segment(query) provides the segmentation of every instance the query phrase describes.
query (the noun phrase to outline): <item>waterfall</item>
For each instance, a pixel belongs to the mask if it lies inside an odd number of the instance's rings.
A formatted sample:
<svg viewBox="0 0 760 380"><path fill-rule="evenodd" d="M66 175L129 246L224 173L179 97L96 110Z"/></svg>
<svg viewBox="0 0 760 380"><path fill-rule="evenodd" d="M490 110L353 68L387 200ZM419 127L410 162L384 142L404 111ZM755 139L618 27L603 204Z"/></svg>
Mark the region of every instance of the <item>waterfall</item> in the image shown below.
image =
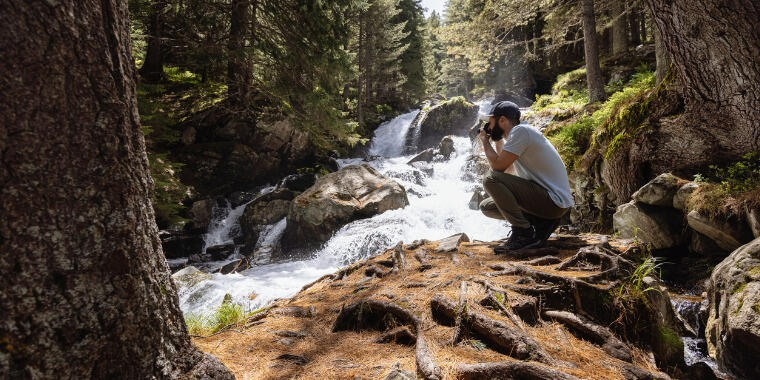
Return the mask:
<svg viewBox="0 0 760 380"><path fill-rule="evenodd" d="M484 217L479 211L469 209L468 203L474 189L480 185L478 176L465 175L467 158L472 154L472 144L468 137L454 137L455 151L448 161L430 163L426 172L405 163L413 157L403 151L413 120L418 119L422 111L415 110L382 124L376 131L370 145L371 159L354 158L338 160L339 166L361 163L369 164L384 175L395 180L406 189L410 204L402 209L391 210L370 218L357 220L344 226L308 259L259 265L240 273L225 275L213 274L210 279L197 284L192 289L180 291L180 305L183 312L206 313L219 305L225 294L230 294L234 300L251 309L263 306L277 298L292 296L304 285L343 266L379 253L400 241L409 242L418 239L436 240L463 231L472 239L495 240L503 237L509 232L505 222ZM245 206L231 210L228 217L216 224L220 227L208 232L209 242L224 242L234 238L234 227ZM258 246L264 247L275 245L286 225L284 219L274 225L269 226L260 239ZM481 107L487 106L490 102L480 102Z"/></svg>

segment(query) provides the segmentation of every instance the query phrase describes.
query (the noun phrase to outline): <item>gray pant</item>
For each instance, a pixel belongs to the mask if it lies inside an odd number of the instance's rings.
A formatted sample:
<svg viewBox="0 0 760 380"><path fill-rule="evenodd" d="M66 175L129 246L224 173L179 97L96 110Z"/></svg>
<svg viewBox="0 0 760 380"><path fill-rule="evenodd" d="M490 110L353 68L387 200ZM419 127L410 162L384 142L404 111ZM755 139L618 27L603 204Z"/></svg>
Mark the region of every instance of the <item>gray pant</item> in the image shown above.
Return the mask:
<svg viewBox="0 0 760 380"><path fill-rule="evenodd" d="M545 219L557 219L563 216L569 209L558 207L551 199L546 189L536 183L511 174L491 170L489 174L484 178L483 185L489 197L482 201L479 206L481 211L488 217L499 219L506 219L511 225L524 228L530 226L531 222L526 218L525 213Z"/></svg>

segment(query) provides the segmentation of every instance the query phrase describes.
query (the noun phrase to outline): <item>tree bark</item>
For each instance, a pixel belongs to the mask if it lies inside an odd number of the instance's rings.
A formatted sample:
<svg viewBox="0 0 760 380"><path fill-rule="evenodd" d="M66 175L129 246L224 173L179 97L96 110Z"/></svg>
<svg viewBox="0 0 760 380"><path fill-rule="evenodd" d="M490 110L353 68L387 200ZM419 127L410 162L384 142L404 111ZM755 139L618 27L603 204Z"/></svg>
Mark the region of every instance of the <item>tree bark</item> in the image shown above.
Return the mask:
<svg viewBox="0 0 760 380"><path fill-rule="evenodd" d="M631 44L635 47L641 44L642 42L640 23L640 18L641 18L639 5L637 4L632 6L629 13L628 18L631 39L630 40Z"/></svg>
<svg viewBox="0 0 760 380"><path fill-rule="evenodd" d="M628 24L627 16L625 13L625 3L621 0L613 0L612 5L612 15L613 19L612 32L612 50L613 54L621 54L627 51L629 47Z"/></svg>
<svg viewBox="0 0 760 380"><path fill-rule="evenodd" d="M655 74L657 83L662 82L667 74L671 64L670 55L661 36L659 31L656 28L653 30L655 46L656 68Z"/></svg>
<svg viewBox="0 0 760 380"><path fill-rule="evenodd" d="M760 8L755 1L667 0L646 0L657 30L678 74L684 85L685 114L690 123L685 124L694 135L704 135L709 146L714 148L706 157L713 161L735 158L742 154L760 150L760 56Z"/></svg>
<svg viewBox="0 0 760 380"><path fill-rule="evenodd" d="M161 246L149 196L153 186L138 116L134 82L136 73L129 42L129 26L126 1L48 1L8 0L0 13L0 37L4 58L0 63L0 181L0 366L0 378L228 378L234 377L218 360L198 350L189 339L179 306L177 295Z"/></svg>
<svg viewBox="0 0 760 380"><path fill-rule="evenodd" d="M599 51L593 0L582 0L582 11L584 38L584 44L586 64L587 85L589 93L589 103L606 100L606 96L599 61Z"/></svg>
<svg viewBox="0 0 760 380"><path fill-rule="evenodd" d="M163 56L161 39L162 33L164 0L152 2L150 7L148 29L148 42L145 61L139 71L141 77L146 81L154 83L160 82L166 79L163 69Z"/></svg>
<svg viewBox="0 0 760 380"><path fill-rule="evenodd" d="M246 49L246 38L248 31L248 26L250 15L250 0L233 0L231 6L230 31L228 43L228 94L234 104L245 107L248 103L250 89L251 73L250 63Z"/></svg>

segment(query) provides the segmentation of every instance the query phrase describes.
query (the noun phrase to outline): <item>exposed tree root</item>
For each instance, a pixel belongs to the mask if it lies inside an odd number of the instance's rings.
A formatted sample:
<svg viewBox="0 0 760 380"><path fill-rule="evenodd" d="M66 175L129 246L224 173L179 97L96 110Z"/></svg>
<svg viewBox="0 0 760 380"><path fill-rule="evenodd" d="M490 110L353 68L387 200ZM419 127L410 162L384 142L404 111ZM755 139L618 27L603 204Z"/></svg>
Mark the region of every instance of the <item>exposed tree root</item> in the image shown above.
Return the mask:
<svg viewBox="0 0 760 380"><path fill-rule="evenodd" d="M563 311L545 311L545 316L563 324L576 335L595 344L599 345L605 352L611 356L624 361L632 362L632 355L630 347L617 338L608 328L598 325L584 318L569 312Z"/></svg>
<svg viewBox="0 0 760 380"><path fill-rule="evenodd" d="M558 270L601 270L601 273L583 278L589 282L598 282L604 280L618 279L633 269L633 264L629 261L623 258L608 246L610 245L605 242L596 245L580 248L576 254L557 267Z"/></svg>
<svg viewBox="0 0 760 380"><path fill-rule="evenodd" d="M399 242L393 249L392 258L393 262L392 273L396 273L400 271L405 269L407 265L403 249L403 242Z"/></svg>
<svg viewBox="0 0 760 380"><path fill-rule="evenodd" d="M454 334L452 340L452 345L457 345L461 341L464 336L466 332L462 325L462 321L465 313L467 309L467 282L463 280L460 284L459 298L456 312L455 323L455 329Z"/></svg>
<svg viewBox="0 0 760 380"><path fill-rule="evenodd" d="M498 362L473 364L462 364L456 367L457 378L464 380L486 380L490 379L499 380L580 380L576 377L568 374L540 364L527 362L511 361Z"/></svg>
<svg viewBox="0 0 760 380"><path fill-rule="evenodd" d="M423 251L419 251L419 250L414 253L415 260L416 259L420 264L419 271L424 271L432 268L433 266L430 262L428 257L426 253Z"/></svg>
<svg viewBox="0 0 760 380"><path fill-rule="evenodd" d="M472 310L466 310L462 323L468 330L478 336L493 349L506 355L523 360L532 360L550 364L556 363L534 339L500 321L495 320L487 316ZM437 320L455 320L457 313L457 304L443 296L437 295L431 299L431 312Z"/></svg>
<svg viewBox="0 0 760 380"><path fill-rule="evenodd" d="M541 248L531 248L508 251L499 254L518 259L523 259L542 256L551 255L557 255L560 253L559 249L552 247L545 247Z"/></svg>
<svg viewBox="0 0 760 380"><path fill-rule="evenodd" d="M400 326L410 326L415 332L419 323L419 319L409 311L393 303L370 299L356 302L342 309L335 321L332 328L333 332L348 330L354 331L371 330L385 331Z"/></svg>
<svg viewBox="0 0 760 380"><path fill-rule="evenodd" d="M511 309L506 306L502 301L500 301L496 294L503 294L490 292L481 302L480 301L481 305L493 308L498 310L509 318L511 322L521 330L525 329L523 324L520 320ZM505 296L502 298L506 300Z"/></svg>
<svg viewBox="0 0 760 380"><path fill-rule="evenodd" d="M403 345L414 345L416 341L416 335L406 326L401 326L385 332L379 337L374 340L375 343L395 343Z"/></svg>
<svg viewBox="0 0 760 380"><path fill-rule="evenodd" d="M543 256L531 260L524 263L528 265L539 266L543 266L557 264L562 262L563 261L559 258L555 256Z"/></svg>
<svg viewBox="0 0 760 380"><path fill-rule="evenodd" d="M621 372L626 380L670 380L671 378L665 374L661 373L651 372L644 369L631 364L623 367Z"/></svg>
<svg viewBox="0 0 760 380"><path fill-rule="evenodd" d="M380 278L384 277L390 273L390 271L382 270L379 266L375 265L370 265L366 267L365 272L365 276L370 277L375 277Z"/></svg>
<svg viewBox="0 0 760 380"><path fill-rule="evenodd" d="M420 333L417 337L415 353L415 357L418 376L423 379L428 380L440 380L443 378L441 369L436 363L432 354L429 349L426 341L423 335Z"/></svg>

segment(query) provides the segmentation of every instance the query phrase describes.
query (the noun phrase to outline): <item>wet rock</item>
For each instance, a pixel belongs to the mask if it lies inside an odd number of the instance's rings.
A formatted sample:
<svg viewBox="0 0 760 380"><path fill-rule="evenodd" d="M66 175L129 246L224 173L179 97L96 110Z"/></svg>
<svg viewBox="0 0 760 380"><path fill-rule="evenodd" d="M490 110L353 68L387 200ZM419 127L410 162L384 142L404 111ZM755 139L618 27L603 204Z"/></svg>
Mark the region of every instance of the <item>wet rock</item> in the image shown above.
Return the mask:
<svg viewBox="0 0 760 380"><path fill-rule="evenodd" d="M658 176L643 186L632 195L632 198L636 201L647 204L657 206L666 206L671 207L673 204L673 199L683 180L669 173L663 173Z"/></svg>
<svg viewBox="0 0 760 380"><path fill-rule="evenodd" d="M417 138L416 145L417 149L425 149L435 147L445 135L467 136L468 130L477 120L478 106L467 101L462 97L456 97L433 107L427 111L419 122L412 125L406 138ZM414 142L407 142L407 146L414 145Z"/></svg>
<svg viewBox="0 0 760 380"><path fill-rule="evenodd" d="M161 239L161 242L165 257L171 259L190 256L201 252L205 243L204 242L202 235L188 233L184 231L161 231L159 235Z"/></svg>
<svg viewBox="0 0 760 380"><path fill-rule="evenodd" d="M454 142L451 135L443 137L438 145L438 153L443 156L447 161L455 150L454 146Z"/></svg>
<svg viewBox="0 0 760 380"><path fill-rule="evenodd" d="M469 209L474 210L480 210L479 206L482 201L486 198L486 194L482 191L480 190L475 190L469 201L468 205Z"/></svg>
<svg viewBox="0 0 760 380"><path fill-rule="evenodd" d="M250 268L249 260L245 259L238 259L222 266L218 271L219 273L224 274L236 273Z"/></svg>
<svg viewBox="0 0 760 380"><path fill-rule="evenodd" d="M409 202L404 188L394 181L384 176L367 164L348 166L337 172L326 175L318 179L315 185L305 191L294 199L287 216L287 225L282 242L284 247L293 248L313 247L326 241L342 226L355 220L367 218L386 211L406 207Z"/></svg>
<svg viewBox="0 0 760 380"><path fill-rule="evenodd" d="M468 157L462 170L462 179L466 181L473 182L480 182L482 179L491 169L487 159L482 155L472 155Z"/></svg>
<svg viewBox="0 0 760 380"><path fill-rule="evenodd" d="M177 272L172 275L172 278L178 288L188 288L193 286L203 281L211 279L213 275L201 271L195 267L191 266L188 266Z"/></svg>
<svg viewBox="0 0 760 380"><path fill-rule="evenodd" d="M434 157L435 157L435 152L433 148L429 148L425 150L424 150L407 162L407 164L411 164L417 162L432 162Z"/></svg>
<svg viewBox="0 0 760 380"><path fill-rule="evenodd" d="M191 207L190 214L192 219L191 224L194 229L202 230L205 231L209 224L213 216L213 211L216 201L211 199L204 199L193 202Z"/></svg>
<svg viewBox="0 0 760 380"><path fill-rule="evenodd" d="M746 218L751 231L754 237L756 238L760 237L760 209L748 209L746 212Z"/></svg>
<svg viewBox="0 0 760 380"><path fill-rule="evenodd" d="M709 218L701 214L695 210L687 213L687 219L689 227L713 240L718 246L726 251L732 251L751 239L751 234L745 224L741 223L731 223L724 221Z"/></svg>
<svg viewBox="0 0 760 380"><path fill-rule="evenodd" d="M726 256L729 252L720 247L711 239L704 235L700 233L692 230L689 243L689 251L693 253L697 254L701 256Z"/></svg>
<svg viewBox="0 0 760 380"><path fill-rule="evenodd" d="M436 250L438 252L445 252L456 251L459 245L463 242L469 242L470 240L468 236L463 233L459 233L461 234L456 234L445 238L438 241L438 246Z"/></svg>
<svg viewBox="0 0 760 380"><path fill-rule="evenodd" d="M686 211L687 207L687 202L691 195L699 186L696 182L689 182L680 187L677 191L673 198L673 207L682 211Z"/></svg>
<svg viewBox="0 0 760 380"><path fill-rule="evenodd" d="M681 243L682 225L682 214L672 208L658 207L632 202L618 206L617 210L613 216L613 226L615 231L619 233L621 238L633 238L656 249L661 249L675 247Z"/></svg>
<svg viewBox="0 0 760 380"><path fill-rule="evenodd" d="M256 247L257 242L261 233L266 231L268 227L278 222L287 216L290 208L291 201L295 196L294 192L288 189L283 188L279 188L271 192L258 196L247 205L239 221L240 225L240 231L242 238L239 243L246 245L242 251L246 255L251 253Z"/></svg>
<svg viewBox="0 0 760 380"><path fill-rule="evenodd" d="M681 338L687 331L682 321L677 317L667 289L662 283L653 277L647 276L642 281L645 289L652 289L644 293L646 298L649 312L648 318L650 325L650 345L660 368L684 367L684 347Z"/></svg>
<svg viewBox="0 0 760 380"><path fill-rule="evenodd" d="M252 200L258 195L258 191L236 191L231 193L227 200L230 202L231 207L235 208Z"/></svg>
<svg viewBox="0 0 760 380"><path fill-rule="evenodd" d="M426 175L420 170L413 169L409 170L400 171L390 170L385 172L385 176L391 178L413 183L420 186L425 186L425 181ZM406 190L409 191L409 189Z"/></svg>
<svg viewBox="0 0 760 380"><path fill-rule="evenodd" d="M304 173L300 174L294 174L286 176L280 183L278 187L282 188L297 192L301 192L304 191L310 187L313 186L316 180L316 175L313 173Z"/></svg>
<svg viewBox="0 0 760 380"><path fill-rule="evenodd" d="M410 165L419 170L427 176L432 178L434 171L433 166L428 163L419 161L417 162L411 163Z"/></svg>
<svg viewBox="0 0 760 380"><path fill-rule="evenodd" d="M425 239L418 239L409 244L404 246L404 248L408 250L412 250L416 249L425 244L429 243L429 240Z"/></svg>
<svg viewBox="0 0 760 380"><path fill-rule="evenodd" d="M732 252L726 259L716 266L711 276L708 290L709 304L709 314L705 332L710 355L715 357L720 365L732 372L739 378L760 378L760 338L760 237Z"/></svg>
<svg viewBox="0 0 760 380"><path fill-rule="evenodd" d="M222 244L209 247L206 248L206 254L210 259L215 261L224 260L235 252L235 244L231 243L227 244Z"/></svg>

